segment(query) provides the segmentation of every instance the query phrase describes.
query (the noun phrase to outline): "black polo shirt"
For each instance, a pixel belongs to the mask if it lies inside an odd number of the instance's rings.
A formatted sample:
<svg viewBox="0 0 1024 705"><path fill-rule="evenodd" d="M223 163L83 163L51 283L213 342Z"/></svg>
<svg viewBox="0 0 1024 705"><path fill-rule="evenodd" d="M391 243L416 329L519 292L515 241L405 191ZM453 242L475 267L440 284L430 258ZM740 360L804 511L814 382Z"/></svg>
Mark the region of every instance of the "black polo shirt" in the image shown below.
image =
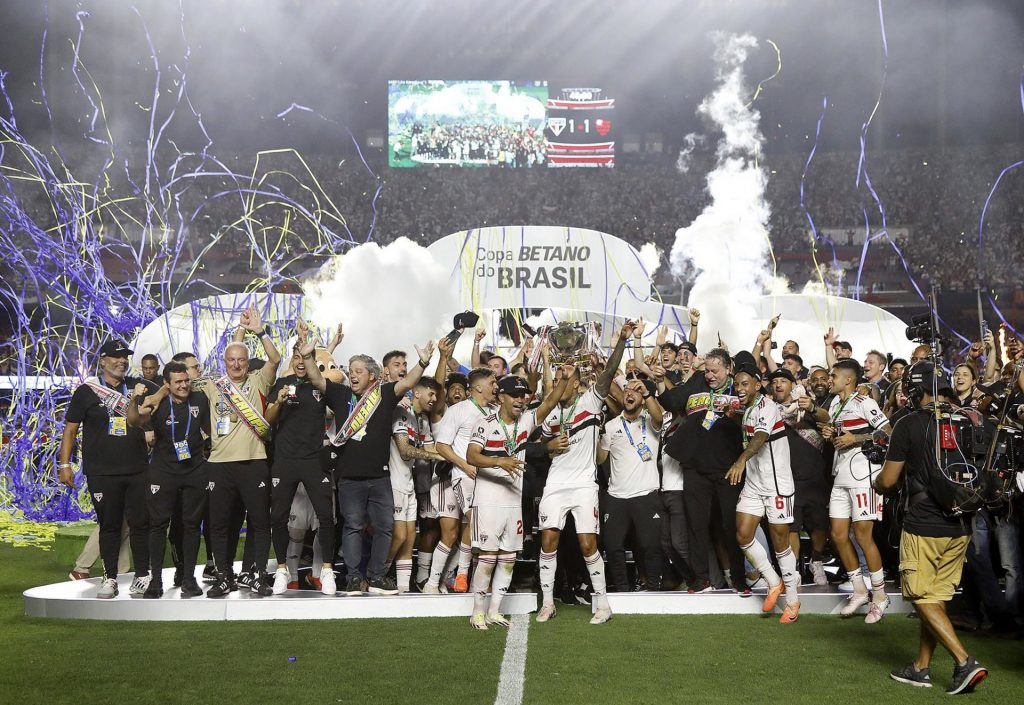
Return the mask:
<svg viewBox="0 0 1024 705"><path fill-rule="evenodd" d="M65 417L66 422L81 424L82 442L80 451L82 472L87 476L91 475L102 476L136 474L144 471L148 464L148 450L143 430L126 424L125 435L110 435L111 416L95 391L87 384L82 384L73 392ZM157 390L156 386L140 378L126 377L122 385L113 389L130 398L136 385L143 382L153 393ZM107 386L101 378L98 384Z"/></svg>
<svg viewBox="0 0 1024 705"><path fill-rule="evenodd" d="M151 420L156 440L150 461L151 467L173 474L186 474L205 463L204 448L205 440L203 434L209 435L210 427L210 410L208 397L203 392L190 392L187 400L181 403L175 402L170 395L153 412ZM175 452L173 442L187 440L190 454L190 458L184 461L179 461Z"/></svg>
<svg viewBox="0 0 1024 705"><path fill-rule="evenodd" d="M392 438L392 423L394 410L402 398L395 394L396 382L391 382L380 385L381 397L376 409L364 427L343 445L335 450L335 468L340 479L356 480L361 479L378 479L389 475L390 450ZM352 399L352 389L346 385L340 385L344 398ZM349 411L344 407L338 419L347 418ZM351 405L352 409L357 402L353 401Z"/></svg>
<svg viewBox="0 0 1024 705"><path fill-rule="evenodd" d="M326 379L326 391L320 392L305 378L300 378L293 374L277 380L269 394L269 400L276 400L280 389L287 385L296 385L296 404L281 404L278 413L277 427L274 433L274 452L275 464L281 460L317 460L323 448L326 419L326 410L329 406L342 421L347 416L352 390L344 385Z"/></svg>

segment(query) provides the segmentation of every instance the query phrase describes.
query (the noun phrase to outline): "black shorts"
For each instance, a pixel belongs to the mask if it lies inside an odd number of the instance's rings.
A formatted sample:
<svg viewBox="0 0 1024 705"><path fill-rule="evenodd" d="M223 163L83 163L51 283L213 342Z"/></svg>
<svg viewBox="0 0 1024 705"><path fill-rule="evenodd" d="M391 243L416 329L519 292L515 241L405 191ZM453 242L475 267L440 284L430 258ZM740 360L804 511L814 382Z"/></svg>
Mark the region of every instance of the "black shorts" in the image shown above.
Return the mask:
<svg viewBox="0 0 1024 705"><path fill-rule="evenodd" d="M796 481L795 490L792 531L798 531L804 529L809 532L816 530L828 531L830 526L828 513L829 491L824 482L804 482Z"/></svg>

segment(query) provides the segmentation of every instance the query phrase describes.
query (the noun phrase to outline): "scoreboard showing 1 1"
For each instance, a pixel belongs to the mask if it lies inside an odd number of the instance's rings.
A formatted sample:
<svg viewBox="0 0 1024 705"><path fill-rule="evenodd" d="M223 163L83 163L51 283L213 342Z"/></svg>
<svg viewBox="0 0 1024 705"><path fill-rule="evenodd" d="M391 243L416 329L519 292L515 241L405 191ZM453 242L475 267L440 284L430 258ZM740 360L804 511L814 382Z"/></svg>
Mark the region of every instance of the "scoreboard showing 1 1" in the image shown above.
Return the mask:
<svg viewBox="0 0 1024 705"><path fill-rule="evenodd" d="M614 150L615 144L612 117L615 100L604 96L603 90L599 88L562 88L558 97L548 97L545 131L547 161L550 167L613 167L615 159Z"/></svg>

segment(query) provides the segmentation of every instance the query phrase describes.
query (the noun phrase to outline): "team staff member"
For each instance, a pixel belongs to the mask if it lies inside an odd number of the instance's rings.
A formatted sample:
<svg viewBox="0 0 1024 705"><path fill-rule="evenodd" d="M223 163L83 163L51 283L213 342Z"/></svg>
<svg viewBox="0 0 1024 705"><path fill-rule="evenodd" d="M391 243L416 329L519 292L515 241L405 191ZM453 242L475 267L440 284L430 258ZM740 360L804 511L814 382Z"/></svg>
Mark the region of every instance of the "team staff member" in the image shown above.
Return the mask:
<svg viewBox="0 0 1024 705"><path fill-rule="evenodd" d="M659 493L659 478L657 460L660 445L659 436L663 419L663 410L641 381L632 379L623 389L623 412L605 424L597 453L598 465L611 458L608 497L605 505L604 542L608 558L609 591L629 591L625 554L626 539L631 526L644 556L647 591L660 591L662 567L661 535L664 509Z"/></svg>
<svg viewBox="0 0 1024 705"><path fill-rule="evenodd" d="M81 465L93 503L100 529L99 542L105 575L96 597L109 599L118 595L117 569L122 523L127 521L136 576L130 588L130 594L143 594L149 585L148 518L146 503L147 446L144 431L128 426L126 416L132 394L139 383L149 387L145 380L126 376L129 357L134 352L118 341L109 341L100 348L100 372L97 378L91 378L75 390L68 406L58 458L58 476L62 483L73 489L75 483L71 455L80 427L82 431Z"/></svg>
<svg viewBox="0 0 1024 705"><path fill-rule="evenodd" d="M140 364L143 379L158 386L160 385L160 381L158 377L159 367L159 361L156 355L152 354L147 354L142 357L141 366Z"/></svg>
<svg viewBox="0 0 1024 705"><path fill-rule="evenodd" d="M679 429L667 440L665 452L680 462L683 468L685 487L684 497L687 515L690 521L690 564L697 577L696 592L710 590L709 554L712 544L710 527L712 520L720 524L731 564L725 571L734 588L741 593L746 592L743 559L735 538L736 519L735 510L740 488L729 484L725 474L742 452L742 439L739 424L726 413L734 392L731 374L732 358L724 349L716 348L706 353L704 374L694 374L687 382L664 393L658 401L679 420ZM720 515L712 519L712 508L717 500Z"/></svg>
<svg viewBox="0 0 1024 705"><path fill-rule="evenodd" d="M229 530L236 501L240 500L248 514L247 544L252 539L257 577L252 584L253 591L265 596L273 593L265 574L270 542L270 479L265 443L270 428L263 414L263 401L276 378L276 370L281 358L255 307L242 313L240 324L241 329L259 335L268 361L257 371L249 372L248 348L241 342L228 343L224 351L225 375L215 381L206 380L196 385L209 397L212 413L212 448L208 467L211 528L218 579L207 592L207 597L222 597L234 589L232 570L234 556L229 554Z"/></svg>
<svg viewBox="0 0 1024 705"><path fill-rule="evenodd" d="M945 608L960 580L971 534L971 518L967 516L952 517L947 515L931 496L929 489L929 467L935 463L935 422L931 386L934 380L934 366L927 362L920 362L911 367L907 385L908 396L919 398L917 409L900 419L893 430L885 462L874 484L879 493L894 490L903 478L909 505L904 521L900 544L900 567L903 598L912 603L920 622L919 652L914 661L889 675L896 681L931 688L930 665L936 647L940 642L956 661L952 680L946 692L952 694L971 692L988 675L988 671L969 655L956 635Z"/></svg>
<svg viewBox="0 0 1024 705"><path fill-rule="evenodd" d="M337 591L332 559L335 554L333 487L330 476L323 471L320 463L328 406L337 414L345 414L349 397L344 386L325 378L315 360L315 344L308 340L309 330L305 321L299 320L297 324L298 339L291 358L291 374L278 380L270 393L266 416L269 424L276 427L274 435L274 458L271 473L271 520L272 540L278 563L274 577L273 594L284 594L292 577L287 564L289 539L288 521L298 484L302 484L316 514L319 525L316 536L323 559L319 576L322 594L334 596Z"/></svg>
<svg viewBox="0 0 1024 705"><path fill-rule="evenodd" d="M183 523L183 533L181 597L185 598L203 595L195 577L195 572L201 523L207 506L207 472L203 450L204 438L210 434L210 402L204 393L191 391L191 381L185 364L173 361L164 366L163 377L169 395L151 406L148 399L140 405L147 386L138 384L127 415L129 425L137 427L151 423L156 439L149 465L147 498L150 518L149 549L152 577L144 598L160 598L163 594L162 573L169 521L179 497Z"/></svg>
<svg viewBox="0 0 1024 705"><path fill-rule="evenodd" d="M370 594L398 594L397 584L385 573L387 555L391 542L393 526L393 495L389 471L393 413L401 398L414 387L429 363L434 350L434 341L429 341L423 348L416 347L420 362L397 382L382 383L380 365L368 355L354 355L349 362L349 386L343 386L343 394L351 399L349 415L330 440L337 448L335 469L337 474L339 503L344 521L342 546L347 572L345 594L352 596L361 595L363 578L360 571L363 555L363 535L367 521L374 526L369 561L365 570Z"/></svg>

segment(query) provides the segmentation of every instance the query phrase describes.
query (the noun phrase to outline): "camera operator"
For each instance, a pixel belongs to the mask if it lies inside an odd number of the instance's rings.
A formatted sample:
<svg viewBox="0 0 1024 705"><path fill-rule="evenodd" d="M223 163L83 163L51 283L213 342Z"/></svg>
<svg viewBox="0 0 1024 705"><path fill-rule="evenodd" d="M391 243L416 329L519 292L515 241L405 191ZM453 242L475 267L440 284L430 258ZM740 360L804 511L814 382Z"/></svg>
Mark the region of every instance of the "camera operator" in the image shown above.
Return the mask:
<svg viewBox="0 0 1024 705"><path fill-rule="evenodd" d="M969 542L970 516L951 516L935 499L931 491L935 446L933 385L941 386L936 379L934 365L925 360L912 366L905 382L908 396L915 410L901 419L893 430L884 466L874 483L876 491L887 492L894 490L904 476L908 506L900 542L900 562L903 598L912 604L921 622L919 653L913 662L890 673L892 680L931 688L930 665L937 644L942 643L956 662L951 683L946 692L952 694L972 691L987 675L987 670L968 654L956 635L945 608L960 580Z"/></svg>

